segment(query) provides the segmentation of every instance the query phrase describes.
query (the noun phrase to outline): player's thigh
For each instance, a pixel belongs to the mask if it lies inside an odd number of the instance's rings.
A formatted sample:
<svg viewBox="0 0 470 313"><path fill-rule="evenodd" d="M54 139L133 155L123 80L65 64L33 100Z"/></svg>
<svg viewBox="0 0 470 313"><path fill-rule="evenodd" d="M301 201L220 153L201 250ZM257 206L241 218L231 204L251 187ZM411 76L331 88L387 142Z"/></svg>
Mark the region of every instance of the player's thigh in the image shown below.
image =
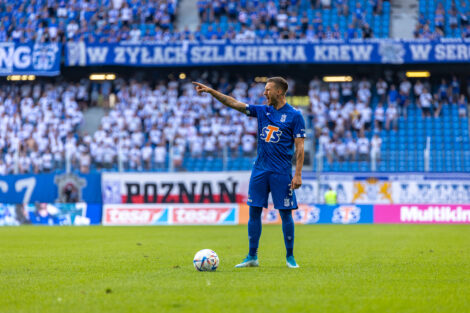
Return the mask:
<svg viewBox="0 0 470 313"><path fill-rule="evenodd" d="M269 185L269 172L257 170L254 169L252 172L249 185L248 199L247 204L251 206L267 207L268 197L270 190Z"/></svg>
<svg viewBox="0 0 470 313"><path fill-rule="evenodd" d="M290 186L292 179L292 174L283 174L271 173L269 181L274 207L277 209L296 209L297 205L296 198L294 190Z"/></svg>

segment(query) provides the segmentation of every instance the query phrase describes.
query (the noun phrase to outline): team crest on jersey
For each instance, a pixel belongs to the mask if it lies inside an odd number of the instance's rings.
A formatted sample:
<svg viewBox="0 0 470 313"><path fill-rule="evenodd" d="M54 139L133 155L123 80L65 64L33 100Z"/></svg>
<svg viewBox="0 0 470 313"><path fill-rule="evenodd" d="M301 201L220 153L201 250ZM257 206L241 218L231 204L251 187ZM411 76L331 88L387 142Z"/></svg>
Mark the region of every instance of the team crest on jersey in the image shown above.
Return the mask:
<svg viewBox="0 0 470 313"><path fill-rule="evenodd" d="M281 117L280 122L285 122L286 120L287 115L286 114L282 114Z"/></svg>
<svg viewBox="0 0 470 313"><path fill-rule="evenodd" d="M266 142L276 143L279 142L280 138L282 134L282 130L281 132L279 128L280 127L269 125L262 129L260 136L260 138Z"/></svg>

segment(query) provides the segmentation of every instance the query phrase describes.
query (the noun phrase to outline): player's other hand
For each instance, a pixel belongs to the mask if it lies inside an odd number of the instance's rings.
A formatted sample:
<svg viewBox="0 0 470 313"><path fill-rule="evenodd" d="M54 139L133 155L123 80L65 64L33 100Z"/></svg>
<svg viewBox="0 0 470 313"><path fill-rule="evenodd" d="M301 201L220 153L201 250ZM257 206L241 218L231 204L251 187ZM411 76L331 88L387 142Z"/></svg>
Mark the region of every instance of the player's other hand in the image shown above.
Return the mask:
<svg viewBox="0 0 470 313"><path fill-rule="evenodd" d="M291 189L297 189L302 185L302 181L301 176L294 176L291 182Z"/></svg>
<svg viewBox="0 0 470 313"><path fill-rule="evenodd" d="M207 93L208 92L212 89L211 88L203 84L196 82L192 82L195 87L196 90L199 95L200 95L205 92Z"/></svg>

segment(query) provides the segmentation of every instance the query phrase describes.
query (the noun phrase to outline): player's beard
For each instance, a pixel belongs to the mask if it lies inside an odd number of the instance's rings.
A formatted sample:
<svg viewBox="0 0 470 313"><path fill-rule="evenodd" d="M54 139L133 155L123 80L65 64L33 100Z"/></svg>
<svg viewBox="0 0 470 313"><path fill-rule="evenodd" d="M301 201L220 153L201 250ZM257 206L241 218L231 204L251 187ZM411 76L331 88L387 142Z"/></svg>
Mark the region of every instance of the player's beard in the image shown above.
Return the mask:
<svg viewBox="0 0 470 313"><path fill-rule="evenodd" d="M271 96L268 96L267 98L267 102L268 106L277 107L278 103L278 101L275 97Z"/></svg>

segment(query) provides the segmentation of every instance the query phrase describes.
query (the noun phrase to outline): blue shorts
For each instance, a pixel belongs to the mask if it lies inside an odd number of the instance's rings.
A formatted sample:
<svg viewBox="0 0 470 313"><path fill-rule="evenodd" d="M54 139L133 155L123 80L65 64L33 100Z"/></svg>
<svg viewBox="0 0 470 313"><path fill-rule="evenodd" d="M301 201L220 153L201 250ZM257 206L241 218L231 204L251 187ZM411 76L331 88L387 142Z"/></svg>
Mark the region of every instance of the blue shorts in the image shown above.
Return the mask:
<svg viewBox="0 0 470 313"><path fill-rule="evenodd" d="M290 189L290 185L292 180L292 174L281 174L253 168L250 180L247 205L252 206L268 208L268 198L270 191L271 193L275 209L297 209L297 204L294 190Z"/></svg>

